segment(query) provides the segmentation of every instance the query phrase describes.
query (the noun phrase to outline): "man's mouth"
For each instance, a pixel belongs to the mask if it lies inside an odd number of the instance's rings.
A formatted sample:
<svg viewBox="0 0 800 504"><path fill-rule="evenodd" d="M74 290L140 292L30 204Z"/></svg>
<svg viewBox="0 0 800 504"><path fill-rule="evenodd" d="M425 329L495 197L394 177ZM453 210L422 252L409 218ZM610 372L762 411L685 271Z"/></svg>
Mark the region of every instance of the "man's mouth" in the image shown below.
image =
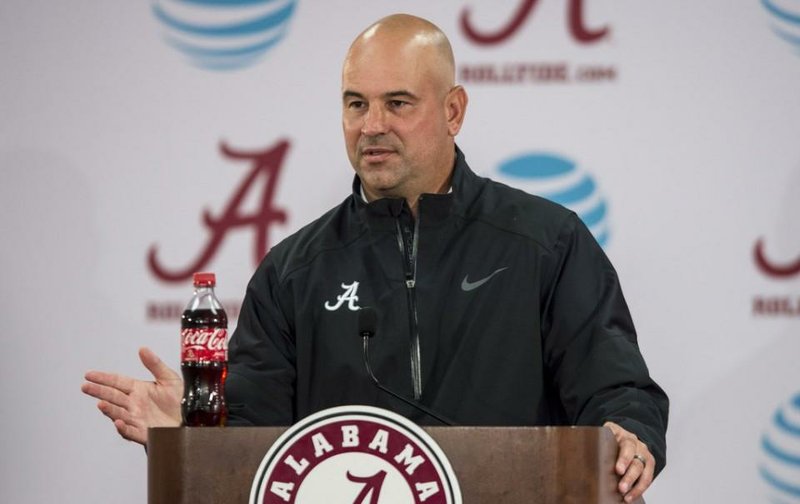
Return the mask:
<svg viewBox="0 0 800 504"><path fill-rule="evenodd" d="M368 147L362 149L361 153L364 160L368 162L379 162L383 161L395 152L392 149L376 147Z"/></svg>

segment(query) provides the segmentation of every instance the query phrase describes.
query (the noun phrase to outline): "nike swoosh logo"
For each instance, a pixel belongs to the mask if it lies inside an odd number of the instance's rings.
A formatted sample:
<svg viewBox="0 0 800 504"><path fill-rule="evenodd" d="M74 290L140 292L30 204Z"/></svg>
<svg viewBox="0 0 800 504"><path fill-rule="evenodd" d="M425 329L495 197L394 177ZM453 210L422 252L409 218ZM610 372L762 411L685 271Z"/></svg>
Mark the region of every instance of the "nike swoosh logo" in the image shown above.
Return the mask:
<svg viewBox="0 0 800 504"><path fill-rule="evenodd" d="M464 277L462 282L461 287L463 291L468 292L478 288L487 282L493 277L504 270L508 269L508 267L505 267L498 269L486 277L482 279L472 282L468 282L468 275Z"/></svg>

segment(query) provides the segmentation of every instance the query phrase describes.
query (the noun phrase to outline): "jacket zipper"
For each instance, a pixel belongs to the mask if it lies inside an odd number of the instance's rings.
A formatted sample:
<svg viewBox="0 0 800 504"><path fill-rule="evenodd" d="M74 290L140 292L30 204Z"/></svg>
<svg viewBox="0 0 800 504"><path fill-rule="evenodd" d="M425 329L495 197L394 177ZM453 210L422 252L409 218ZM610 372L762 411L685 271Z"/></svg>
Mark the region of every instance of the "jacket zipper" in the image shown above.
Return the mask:
<svg viewBox="0 0 800 504"><path fill-rule="evenodd" d="M413 391L413 397L417 400L421 399L422 387L421 358L418 323L416 296L416 274L419 228L419 215L414 221L413 236L409 239L401 228L399 216L396 222L398 245L404 260L405 281L409 310L411 368Z"/></svg>

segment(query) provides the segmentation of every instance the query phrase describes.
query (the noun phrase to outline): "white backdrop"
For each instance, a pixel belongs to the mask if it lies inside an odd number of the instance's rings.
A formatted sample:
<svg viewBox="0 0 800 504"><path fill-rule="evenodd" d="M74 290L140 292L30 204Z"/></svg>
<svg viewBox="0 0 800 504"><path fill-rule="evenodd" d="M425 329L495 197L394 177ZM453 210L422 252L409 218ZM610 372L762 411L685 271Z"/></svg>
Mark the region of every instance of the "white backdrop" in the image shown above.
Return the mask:
<svg viewBox="0 0 800 504"><path fill-rule="evenodd" d="M187 269L211 240L202 212L219 219L254 162L226 157L219 146L260 153L286 140L290 143L275 180L263 169L240 208L241 217L256 215L269 178L275 192L267 209L284 211L287 219L269 221L267 238L272 245L347 196L352 175L341 138L339 69L348 44L361 29L383 15L402 10L429 18L449 34L470 100L465 127L458 140L474 170L536 191L536 179L505 179L498 167L517 156L552 154L592 178L608 210L600 225L610 233L605 248L619 271L651 372L672 398L667 468L649 492L648 502L800 502L800 399L790 402L800 391L800 271L800 209L800 39L800 1L791 0L641 2L630 0L469 0L381 2L286 0L161 0L149 2L7 0L0 4L0 171L3 349L0 502L140 502L146 501L146 457L141 447L123 441L78 387L87 368L107 369L145 378L135 351L144 344L178 365L178 321L168 316L170 306L181 307L191 294L190 281L164 282L148 265L148 252L155 246L157 262L168 270ZM233 312L254 266L256 223L231 228L203 269L217 271L220 296ZM478 45L461 26L460 17L469 8L468 25L480 32L499 31L526 2L533 6L516 32L492 45ZM766 262L787 272L778 277L756 264L753 250L761 238ZM763 449L767 438L784 456ZM775 412L782 412L786 426L775 425ZM206 27L187 35L188 25Z"/></svg>

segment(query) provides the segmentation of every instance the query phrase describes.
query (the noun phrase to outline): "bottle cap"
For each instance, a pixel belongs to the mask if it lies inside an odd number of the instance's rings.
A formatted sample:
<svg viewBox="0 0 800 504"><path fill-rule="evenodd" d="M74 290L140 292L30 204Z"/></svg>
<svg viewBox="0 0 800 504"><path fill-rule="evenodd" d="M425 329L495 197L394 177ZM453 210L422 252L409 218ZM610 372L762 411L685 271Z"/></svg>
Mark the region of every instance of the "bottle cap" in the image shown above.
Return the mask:
<svg viewBox="0 0 800 504"><path fill-rule="evenodd" d="M193 276L193 282L195 287L207 286L214 287L216 282L215 274L211 272L196 272Z"/></svg>

